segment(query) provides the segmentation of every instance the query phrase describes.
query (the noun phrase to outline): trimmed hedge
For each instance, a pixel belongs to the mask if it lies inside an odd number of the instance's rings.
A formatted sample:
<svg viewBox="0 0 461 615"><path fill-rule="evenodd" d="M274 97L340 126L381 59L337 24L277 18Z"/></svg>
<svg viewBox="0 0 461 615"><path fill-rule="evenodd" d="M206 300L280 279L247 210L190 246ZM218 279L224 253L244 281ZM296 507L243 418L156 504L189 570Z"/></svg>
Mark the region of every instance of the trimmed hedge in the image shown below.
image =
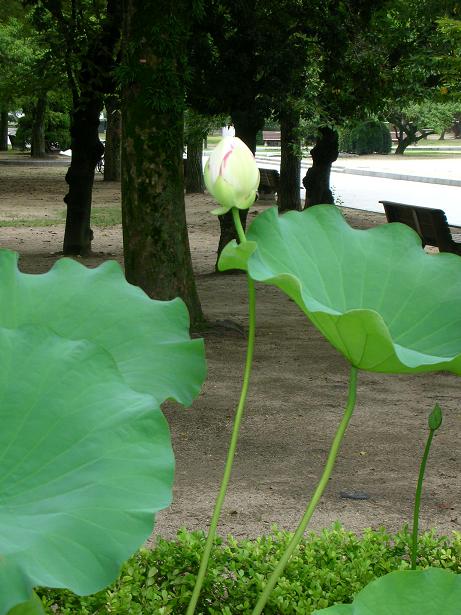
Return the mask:
<svg viewBox="0 0 461 615"><path fill-rule="evenodd" d="M382 154L390 154L392 146L392 139L387 125L376 120L371 120L367 121L345 127L340 130L339 147L340 151L362 155L375 153Z"/></svg>
<svg viewBox="0 0 461 615"><path fill-rule="evenodd" d="M355 594L373 579L393 570L409 567L410 534L407 529L393 536L383 531L366 530L361 538L335 524L332 529L323 531L321 535L309 534L295 552L271 597L264 613L282 615L300 614L308 615L316 609L324 608L337 602L350 602ZM154 550L142 549L125 565L117 582L111 587L90 597L78 597L65 590L42 590L38 591L48 612L57 615L86 615L105 614L128 615L183 615L188 605L205 540L203 533L180 531L175 542L159 539ZM272 534L252 540L217 539L210 565L196 613L212 615L250 614L268 575L279 559L292 534L274 529ZM435 566L447 568L461 574L461 533L454 533L452 539L430 532L420 536L419 567Z"/></svg>

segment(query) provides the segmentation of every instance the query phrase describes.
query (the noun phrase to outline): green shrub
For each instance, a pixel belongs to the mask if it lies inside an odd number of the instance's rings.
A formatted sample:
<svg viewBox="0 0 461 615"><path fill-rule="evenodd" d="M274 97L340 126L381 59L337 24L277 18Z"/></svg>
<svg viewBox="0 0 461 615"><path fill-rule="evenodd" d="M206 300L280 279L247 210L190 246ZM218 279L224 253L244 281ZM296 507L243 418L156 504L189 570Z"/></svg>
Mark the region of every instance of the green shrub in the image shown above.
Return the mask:
<svg viewBox="0 0 461 615"><path fill-rule="evenodd" d="M339 147L340 151L358 154L360 155L376 153L383 154L391 153L392 141L387 125L376 120L368 120L368 121L346 126L340 130L340 134Z"/></svg>
<svg viewBox="0 0 461 615"><path fill-rule="evenodd" d="M321 535L310 534L301 542L272 595L264 613L281 615L298 614L308 615L318 608L323 608L338 602L351 602L356 593L373 579L396 569L409 568L410 535L407 529L392 536L383 531L366 530L361 538L335 524L332 529L323 531ZM182 615L186 610L194 583L205 539L203 534L180 531L175 541L158 540L155 550L142 550L125 565L118 580L112 587L88 597L78 597L65 590L43 590L39 592L48 612L57 615L91 615L95 614L140 615ZM238 541L229 536L226 541L217 539L198 607L197 613L212 615L250 614L268 575L277 563L291 535L274 529L272 534L255 539ZM426 533L420 537L419 563L421 567L440 566L461 574L461 533L454 533L453 538L439 537L432 533Z"/></svg>
<svg viewBox="0 0 461 615"><path fill-rule="evenodd" d="M70 128L70 121L68 103L50 94L45 114L45 138L46 150L49 151L53 146L58 145L61 150L65 150L69 148L71 143ZM16 134L16 147L24 149L27 143L31 144L32 132L32 117L29 113L30 109L25 108L25 115L19 118Z"/></svg>

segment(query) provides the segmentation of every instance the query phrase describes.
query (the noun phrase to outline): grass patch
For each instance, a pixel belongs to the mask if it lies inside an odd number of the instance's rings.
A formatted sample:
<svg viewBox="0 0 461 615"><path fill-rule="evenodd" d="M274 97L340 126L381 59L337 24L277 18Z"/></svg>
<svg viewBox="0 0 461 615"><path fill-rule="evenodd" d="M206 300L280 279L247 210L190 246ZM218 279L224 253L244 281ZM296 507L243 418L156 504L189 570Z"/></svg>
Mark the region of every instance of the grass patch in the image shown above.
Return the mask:
<svg viewBox="0 0 461 615"><path fill-rule="evenodd" d="M441 147L459 147L461 150L461 139L447 139L443 140L433 139L423 139L413 146L423 146L436 147L434 148Z"/></svg>
<svg viewBox="0 0 461 615"><path fill-rule="evenodd" d="M120 206L111 206L107 207L96 207L92 209L91 224L96 227L106 227L118 225L122 224L122 214Z"/></svg>
<svg viewBox="0 0 461 615"><path fill-rule="evenodd" d="M15 228L30 227L47 227L65 224L66 210L57 213L59 217L27 218L15 218L7 220L0 220L0 227L11 227ZM118 225L122 223L122 216L120 206L111 206L107 207L95 207L92 209L91 222L92 226L102 228Z"/></svg>
<svg viewBox="0 0 461 615"><path fill-rule="evenodd" d="M47 218L20 219L0 220L0 227L11 227L15 228L26 227L42 227L55 226L63 223L63 219Z"/></svg>
<svg viewBox="0 0 461 615"><path fill-rule="evenodd" d="M410 534L407 529L393 536L383 531L366 530L361 538L335 524L332 529L323 531L320 535L310 534L300 543L272 595L263 613L277 615L310 615L314 610L327 607L337 602L351 602L355 594L372 580L393 570L409 568ZM150 613L161 615L183 615L187 608L205 541L204 533L180 531L175 541L158 540L155 550L142 549L123 567L120 577L111 587L92 596L78 597L66 590L39 590L47 613L58 615L91 614L144 615ZM292 534L273 529L272 534L254 539L237 541L229 535L226 541L217 538L197 610L200 614L217 615L250 614L270 572L278 561ZM436 566L449 569L456 573L461 573L461 533L456 532L451 539L428 533L420 536L418 565L422 568Z"/></svg>
<svg viewBox="0 0 461 615"><path fill-rule="evenodd" d="M444 151L428 150L424 150L406 149L403 154L405 157L432 158L448 158L452 157L461 156L461 148L458 150Z"/></svg>

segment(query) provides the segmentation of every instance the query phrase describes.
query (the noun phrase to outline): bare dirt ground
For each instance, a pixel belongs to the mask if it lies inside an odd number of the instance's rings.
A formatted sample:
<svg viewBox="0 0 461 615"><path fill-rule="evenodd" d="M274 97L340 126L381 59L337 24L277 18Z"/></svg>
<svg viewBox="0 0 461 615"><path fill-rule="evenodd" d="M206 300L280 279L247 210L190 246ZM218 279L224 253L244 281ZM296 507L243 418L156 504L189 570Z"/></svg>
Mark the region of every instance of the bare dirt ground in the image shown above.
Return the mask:
<svg viewBox="0 0 461 615"><path fill-rule="evenodd" d="M252 382L234 470L219 529L220 534L231 533L239 537L268 533L273 523L282 528L294 529L317 482L346 399L348 367L344 359L325 341L293 303L275 288L258 286L258 326ZM331 481L310 525L317 530L338 520L354 531L383 526L394 532L410 521L419 461L425 444L427 416L436 401L444 411L444 424L436 436L429 461L422 505L422 527L445 533L461 529L461 446L460 379L448 373L398 377L363 372L359 379L357 408L348 431ZM205 334L209 373L201 395L189 410L168 404L164 409L170 423L177 461L174 504L159 516L155 533L172 538L181 526L191 530L207 527L223 468L242 374L246 340L238 330L221 329ZM36 219L63 219L64 167L0 166L0 220L30 220L30 226L0 227L0 247L19 251L22 271L37 273L49 270L61 249L65 225L34 226ZM208 196L194 195L186 198L192 255L203 309L210 320L230 319L247 328L246 284L244 275L218 275L213 272L218 235L218 221L207 212L215 206ZM123 262L121 226L94 229L94 256L82 261L91 267L110 257ZM104 182L97 176L93 200L97 208L120 207L119 185ZM384 216L352 210L343 210L351 225L362 228L384 223ZM342 493L367 493L366 501L341 497ZM257 204L251 216L269 205Z"/></svg>

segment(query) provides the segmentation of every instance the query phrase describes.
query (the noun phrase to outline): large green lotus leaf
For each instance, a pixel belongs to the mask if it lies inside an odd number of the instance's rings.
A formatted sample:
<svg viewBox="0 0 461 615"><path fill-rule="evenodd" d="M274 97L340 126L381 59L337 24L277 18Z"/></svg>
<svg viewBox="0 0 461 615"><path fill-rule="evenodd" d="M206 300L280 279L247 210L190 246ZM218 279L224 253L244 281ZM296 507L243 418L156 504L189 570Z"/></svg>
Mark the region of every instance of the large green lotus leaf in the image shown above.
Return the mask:
<svg viewBox="0 0 461 615"><path fill-rule="evenodd" d="M51 327L57 334L70 339L88 339L103 347L112 355L128 384L136 390L153 394L162 401L168 398L173 398L186 405L190 404L201 388L205 375L205 366L203 340L189 338L189 318L187 308L181 300L165 301L152 300L139 288L127 283L119 265L113 261L106 262L95 269L90 269L71 259L64 258L57 261L48 273L37 275L23 274L17 267L18 254L0 249L0 326L12 328L26 324L37 324Z"/></svg>
<svg viewBox="0 0 461 615"><path fill-rule="evenodd" d="M372 582L357 594L352 604L348 605L338 605L316 611L313 615L459 615L461 611L461 575L457 575L447 570L435 568L431 568L424 570L416 570L394 571Z"/></svg>
<svg viewBox="0 0 461 615"><path fill-rule="evenodd" d="M333 345L356 367L371 371L390 372L407 372L448 370L461 375L461 258L452 254L428 254L421 248L420 239L414 231L402 224L386 224L365 231L350 228L337 208L329 205L319 205L300 212L292 212L279 216L274 207L255 218L248 231L248 243L239 245L233 241L225 247L220 260L220 269L244 268L254 280L277 286L292 298Z"/></svg>
<svg viewBox="0 0 461 615"><path fill-rule="evenodd" d="M89 594L101 589L116 577L120 566L145 540L152 530L155 512L168 506L171 502L174 462L167 422L159 409L159 400L150 395L137 392L127 385L109 353L89 341L72 341L61 338L46 328L30 326L16 329L0 329L0 615L7 613L10 608L31 598L33 586L67 587L79 594Z"/></svg>

